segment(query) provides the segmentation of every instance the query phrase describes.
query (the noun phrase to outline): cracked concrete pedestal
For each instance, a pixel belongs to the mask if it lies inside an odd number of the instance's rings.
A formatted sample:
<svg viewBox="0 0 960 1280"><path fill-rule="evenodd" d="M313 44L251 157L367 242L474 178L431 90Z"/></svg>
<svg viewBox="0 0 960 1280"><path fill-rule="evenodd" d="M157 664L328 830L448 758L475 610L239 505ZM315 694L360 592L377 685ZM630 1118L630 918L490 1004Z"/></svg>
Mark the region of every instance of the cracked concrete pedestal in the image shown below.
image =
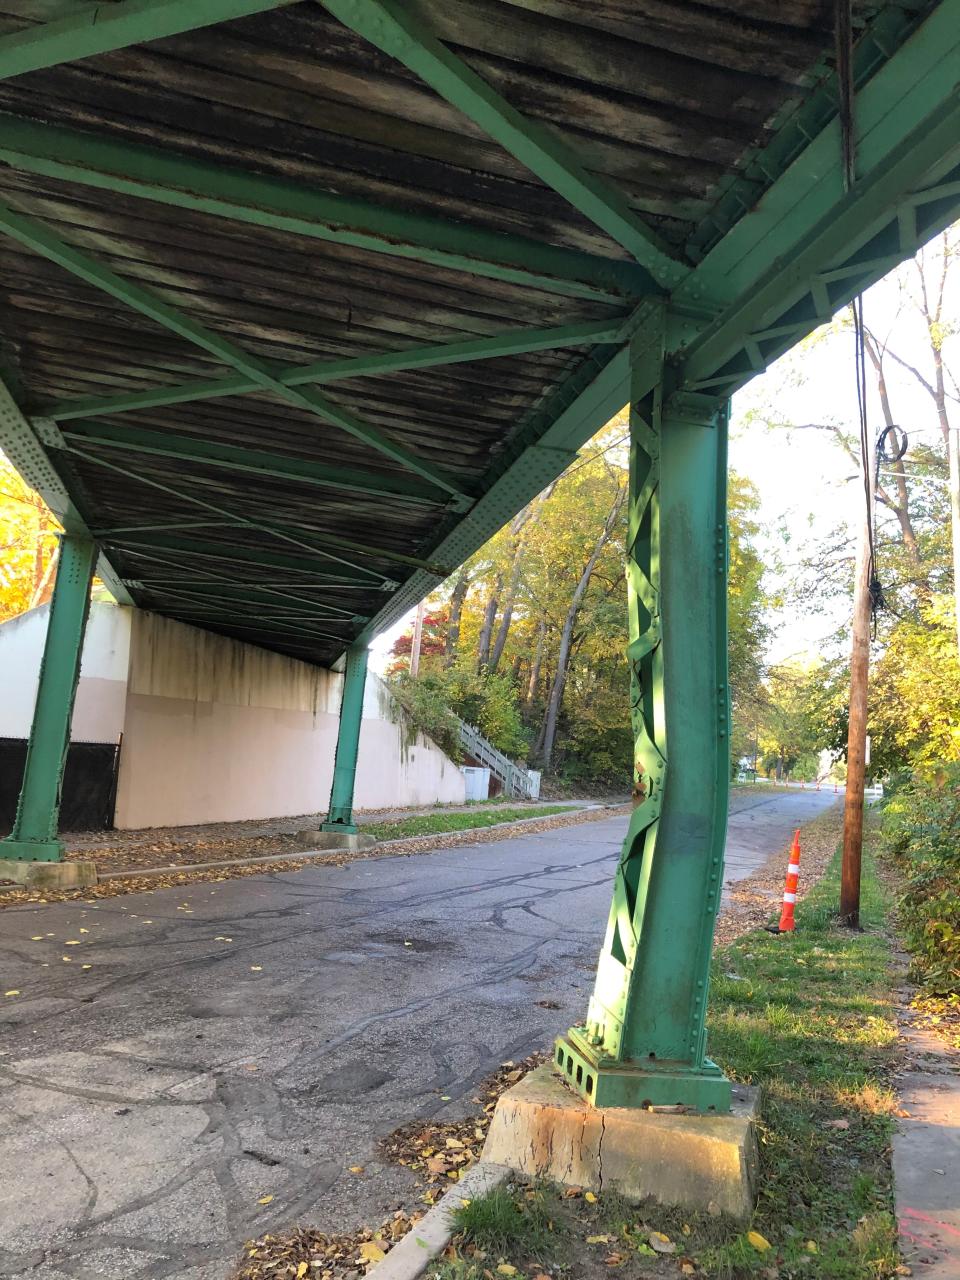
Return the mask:
<svg viewBox="0 0 960 1280"><path fill-rule="evenodd" d="M18 885L33 889L61 890L90 887L97 884L97 871L95 862L82 860L72 861L38 861L6 859L0 858L0 882L11 881Z"/></svg>
<svg viewBox="0 0 960 1280"><path fill-rule="evenodd" d="M375 837L362 833L349 833L331 832L320 830L305 830L298 833L298 837L305 847L317 850L333 850L340 849L352 851L367 849L373 847L376 843Z"/></svg>
<svg viewBox="0 0 960 1280"><path fill-rule="evenodd" d="M723 1213L744 1220L754 1208L757 1161L756 1126L760 1090L734 1085L732 1111L726 1115L671 1114L634 1109L593 1107L569 1089L548 1063L528 1075L499 1099L483 1152L484 1160L506 1165L530 1177L546 1177L558 1183L596 1190L613 1188L634 1202L650 1197L661 1203Z"/></svg>

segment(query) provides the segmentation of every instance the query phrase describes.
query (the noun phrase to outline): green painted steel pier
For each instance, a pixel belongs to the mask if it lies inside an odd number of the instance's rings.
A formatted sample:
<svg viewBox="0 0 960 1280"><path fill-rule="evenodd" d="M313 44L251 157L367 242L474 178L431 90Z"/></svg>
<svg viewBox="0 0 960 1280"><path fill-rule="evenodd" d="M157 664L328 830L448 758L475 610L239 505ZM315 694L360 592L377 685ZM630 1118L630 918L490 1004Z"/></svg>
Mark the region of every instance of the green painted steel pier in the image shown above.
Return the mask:
<svg viewBox="0 0 960 1280"><path fill-rule="evenodd" d="M630 700L640 797L616 872L609 923L587 1019L556 1044L557 1063L595 1104L686 1103L703 1110L728 1108L731 1087L707 1056L704 1026L713 925L722 882L727 776L725 475L728 399L741 385L960 215L960 1L719 0L715 3L513 0L0 0L0 446L61 519L65 531L17 824L0 857L56 862L59 790L93 567L121 601L318 665L347 664L329 829L349 833L366 648L565 468L602 424L629 403L632 446L629 522ZM841 79L849 93L851 128L840 127ZM837 13L853 24L838 60Z"/></svg>

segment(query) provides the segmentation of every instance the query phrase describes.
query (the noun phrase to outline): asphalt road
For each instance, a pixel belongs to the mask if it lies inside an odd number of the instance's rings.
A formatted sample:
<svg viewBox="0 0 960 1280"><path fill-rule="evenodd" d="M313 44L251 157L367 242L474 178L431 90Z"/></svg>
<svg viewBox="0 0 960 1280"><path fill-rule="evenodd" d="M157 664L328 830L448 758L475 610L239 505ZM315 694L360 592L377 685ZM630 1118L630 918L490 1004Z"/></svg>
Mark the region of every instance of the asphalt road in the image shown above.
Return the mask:
<svg viewBox="0 0 960 1280"><path fill-rule="evenodd" d="M583 1015L607 914L612 873L626 821L619 818L445 852L332 866L75 904L24 907L0 911L0 991L19 991L1 1002L0 1077L0 1276L30 1275L30 1280L155 1279L224 1280L245 1238L300 1221L335 1230L382 1219L404 1197L408 1174L376 1160L376 1140L413 1118L465 1115L476 1083L503 1061L548 1046L553 1035ZM834 802L832 793L736 795L728 840L727 880L746 875L788 840L793 828Z"/></svg>

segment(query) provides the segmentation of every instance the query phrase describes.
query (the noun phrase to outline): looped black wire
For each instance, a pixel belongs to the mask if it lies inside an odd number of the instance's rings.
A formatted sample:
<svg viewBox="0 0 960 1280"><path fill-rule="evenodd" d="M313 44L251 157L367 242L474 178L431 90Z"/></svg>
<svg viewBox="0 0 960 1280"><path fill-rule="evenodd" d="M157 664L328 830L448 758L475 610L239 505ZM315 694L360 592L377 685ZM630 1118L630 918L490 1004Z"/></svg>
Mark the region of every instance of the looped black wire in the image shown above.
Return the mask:
<svg viewBox="0 0 960 1280"><path fill-rule="evenodd" d="M907 432L895 424L891 424L882 431L877 440L876 449L878 461L889 463L900 461L906 454L909 443L909 438ZM888 453L886 448L888 437L893 440L896 452Z"/></svg>

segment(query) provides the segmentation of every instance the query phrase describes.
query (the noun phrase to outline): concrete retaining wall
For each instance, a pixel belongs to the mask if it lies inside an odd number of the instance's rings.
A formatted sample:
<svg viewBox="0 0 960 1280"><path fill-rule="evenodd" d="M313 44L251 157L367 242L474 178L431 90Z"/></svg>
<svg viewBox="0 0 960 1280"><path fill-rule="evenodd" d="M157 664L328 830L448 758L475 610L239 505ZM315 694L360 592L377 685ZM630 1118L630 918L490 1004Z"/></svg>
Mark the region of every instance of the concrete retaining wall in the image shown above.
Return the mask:
<svg viewBox="0 0 960 1280"><path fill-rule="evenodd" d="M142 611L97 603L91 609L72 728L74 740L114 741L123 733L115 824L122 829L301 815L324 809L329 797L337 735L342 675ZM358 810L464 800L464 779L457 766L430 740L413 732L377 677L370 674L365 697L355 801ZM28 736L48 614L44 607L0 626L0 736Z"/></svg>

